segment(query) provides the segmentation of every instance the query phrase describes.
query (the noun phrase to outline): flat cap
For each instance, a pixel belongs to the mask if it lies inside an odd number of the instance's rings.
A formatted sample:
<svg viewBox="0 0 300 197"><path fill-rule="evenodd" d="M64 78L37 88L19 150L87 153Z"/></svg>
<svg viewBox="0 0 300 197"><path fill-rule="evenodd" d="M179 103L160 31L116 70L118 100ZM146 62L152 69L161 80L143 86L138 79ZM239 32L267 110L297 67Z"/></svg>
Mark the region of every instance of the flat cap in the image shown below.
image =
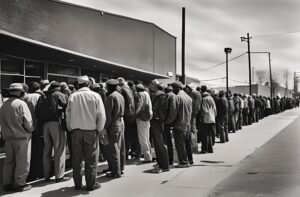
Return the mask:
<svg viewBox="0 0 300 197"><path fill-rule="evenodd" d="M119 81L115 79L110 79L107 81L106 82L107 85L115 86L119 85Z"/></svg>
<svg viewBox="0 0 300 197"><path fill-rule="evenodd" d="M179 81L176 81L172 83L171 82L171 86L174 88L183 88L183 84Z"/></svg>
<svg viewBox="0 0 300 197"><path fill-rule="evenodd" d="M9 91L13 91L16 90L20 91L24 91L23 87L21 83L12 83L11 85L10 83Z"/></svg>
<svg viewBox="0 0 300 197"><path fill-rule="evenodd" d="M36 82L34 82L30 84L29 87L31 90L39 89L40 88L40 84Z"/></svg>
<svg viewBox="0 0 300 197"><path fill-rule="evenodd" d="M40 86L46 85L50 83L49 80L41 80L40 82Z"/></svg>
<svg viewBox="0 0 300 197"><path fill-rule="evenodd" d="M89 77L86 75L78 77L78 84L83 84L89 82Z"/></svg>
<svg viewBox="0 0 300 197"><path fill-rule="evenodd" d="M143 85L142 84L138 84L136 87L137 89L144 90L145 89Z"/></svg>
<svg viewBox="0 0 300 197"><path fill-rule="evenodd" d="M120 77L116 80L118 80L120 85L124 85L126 83L124 78Z"/></svg>
<svg viewBox="0 0 300 197"><path fill-rule="evenodd" d="M60 87L60 83L55 81L51 83L50 88L51 89Z"/></svg>
<svg viewBox="0 0 300 197"><path fill-rule="evenodd" d="M172 91L173 90L172 86L168 86L164 89L167 90Z"/></svg>

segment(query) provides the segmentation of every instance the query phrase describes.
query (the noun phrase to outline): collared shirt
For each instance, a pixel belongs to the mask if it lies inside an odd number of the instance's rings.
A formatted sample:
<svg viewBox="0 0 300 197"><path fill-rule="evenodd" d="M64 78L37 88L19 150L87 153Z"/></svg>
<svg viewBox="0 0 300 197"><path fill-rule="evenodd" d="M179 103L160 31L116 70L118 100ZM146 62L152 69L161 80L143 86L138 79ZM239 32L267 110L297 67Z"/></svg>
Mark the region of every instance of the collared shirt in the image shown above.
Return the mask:
<svg viewBox="0 0 300 197"><path fill-rule="evenodd" d="M84 87L71 94L68 100L68 103L66 111L66 118L67 126L69 130L79 129L84 130L96 130L100 133L103 129L105 124L106 118L104 105L100 95L92 91L88 87Z"/></svg>
<svg viewBox="0 0 300 197"><path fill-rule="evenodd" d="M6 102L5 101L0 109L0 122L2 134L4 140L29 139L31 136L32 131L33 133L34 128L31 113L26 103L20 99L16 98L9 98Z"/></svg>

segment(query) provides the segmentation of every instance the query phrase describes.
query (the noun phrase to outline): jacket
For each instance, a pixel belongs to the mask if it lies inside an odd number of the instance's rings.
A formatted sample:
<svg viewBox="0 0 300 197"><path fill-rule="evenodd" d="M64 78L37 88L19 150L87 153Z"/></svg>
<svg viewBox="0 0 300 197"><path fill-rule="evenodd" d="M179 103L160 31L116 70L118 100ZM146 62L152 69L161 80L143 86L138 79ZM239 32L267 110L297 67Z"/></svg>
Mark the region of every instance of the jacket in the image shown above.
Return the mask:
<svg viewBox="0 0 300 197"><path fill-rule="evenodd" d="M228 112L229 108L228 106L228 102L225 96L220 98L219 97L217 104L216 102L217 110L217 119L218 121L222 121L226 119L228 116Z"/></svg>
<svg viewBox="0 0 300 197"><path fill-rule="evenodd" d="M135 121L135 108L134 97L133 93L130 88L126 85L122 85L120 90L122 95L124 99L125 104L124 121L127 122L131 123Z"/></svg>
<svg viewBox="0 0 300 197"><path fill-rule="evenodd" d="M202 103L200 113L200 122L203 123L215 123L215 119L217 115L217 111L215 102L211 95L207 92L204 92L202 95Z"/></svg>
<svg viewBox="0 0 300 197"><path fill-rule="evenodd" d="M166 110L165 103L166 105L166 99L167 97L165 93L159 90L158 90L154 92L152 96L152 105L153 115L153 119L157 119L158 120L163 121L165 120Z"/></svg>
<svg viewBox="0 0 300 197"><path fill-rule="evenodd" d="M179 131L186 132L190 130L190 125L192 110L192 99L182 90L181 89L177 95L176 95L174 100L170 103L169 113L165 123L173 125L174 130Z"/></svg>

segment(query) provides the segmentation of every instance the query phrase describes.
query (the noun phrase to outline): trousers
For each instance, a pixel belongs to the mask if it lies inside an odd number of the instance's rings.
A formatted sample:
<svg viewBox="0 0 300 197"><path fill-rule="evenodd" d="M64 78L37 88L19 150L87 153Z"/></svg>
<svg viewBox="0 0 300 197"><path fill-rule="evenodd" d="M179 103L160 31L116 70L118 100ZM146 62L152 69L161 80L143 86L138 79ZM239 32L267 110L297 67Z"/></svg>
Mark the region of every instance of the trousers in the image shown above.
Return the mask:
<svg viewBox="0 0 300 197"><path fill-rule="evenodd" d="M82 184L82 174L81 176L82 162L84 159L85 163L85 174L86 186L92 188L95 186L97 173L97 169L99 153L99 143L97 131L93 130L83 130L77 129L73 131L72 136L73 156L72 160L73 170L73 177L75 186L81 186Z"/></svg>
<svg viewBox="0 0 300 197"><path fill-rule="evenodd" d="M141 149L141 153L145 155L144 156L145 161L151 161L152 159L151 151L150 134L150 121L144 121L138 118L136 120L138 133L138 137Z"/></svg>
<svg viewBox="0 0 300 197"><path fill-rule="evenodd" d="M31 140L21 139L15 140L6 140L5 143L5 153L6 157L4 162L3 175L3 185L7 185L14 184L18 186L21 186L26 184L26 180L29 172L30 163L31 145Z"/></svg>
<svg viewBox="0 0 300 197"><path fill-rule="evenodd" d="M51 176L52 162L52 151L54 148L54 162L55 178L58 179L63 177L64 176L65 168L65 160L66 140L65 133L61 128L61 127L59 123L54 121L52 122L46 122L43 127L44 146L43 151L43 157L44 177L46 178L50 178Z"/></svg>
<svg viewBox="0 0 300 197"><path fill-rule="evenodd" d="M161 169L169 169L169 160L168 151L164 143L162 134L163 134L164 127L163 122L160 121L155 119L152 119L150 122L151 127L150 128L150 133L152 138L155 151L156 155L156 159L158 164Z"/></svg>

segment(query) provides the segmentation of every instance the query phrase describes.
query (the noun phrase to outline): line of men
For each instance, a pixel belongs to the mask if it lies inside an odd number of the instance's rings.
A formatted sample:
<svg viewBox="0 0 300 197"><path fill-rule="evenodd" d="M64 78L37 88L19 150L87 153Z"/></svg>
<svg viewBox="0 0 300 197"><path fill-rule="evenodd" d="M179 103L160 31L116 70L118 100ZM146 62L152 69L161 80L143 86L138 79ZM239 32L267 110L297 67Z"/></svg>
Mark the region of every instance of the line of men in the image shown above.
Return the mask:
<svg viewBox="0 0 300 197"><path fill-rule="evenodd" d="M129 157L139 159L143 157L142 163L151 163L155 160L153 172L158 173L170 170L170 165L174 165L173 150L173 137L178 157L178 164L173 167L186 168L193 164L193 146L198 152L196 137L202 145L200 154L213 153L213 147L216 137L219 137L221 142L229 142L228 131L233 132L264 117L299 105L299 99L281 98L267 99L262 97L233 94L227 97L224 91L219 92L208 90L206 86L198 88L190 84L185 86L180 82L176 81L165 87L157 80L153 80L147 87L140 81L134 83L121 78L107 80L105 89L102 84L97 84L87 76L80 76L74 85L69 86L65 83L51 82L44 80L39 83L35 82L29 84L29 88L26 84L12 83L8 91L9 99L5 101L0 109L0 121L2 137L5 142L5 151L6 157L4 167L3 187L5 191L23 191L31 189L30 185L26 184L26 180L34 180L42 177L49 182L54 170L55 182L65 181L66 143L69 148L73 171L73 178L76 190L83 190L81 170L84 162L86 190L91 191L102 186L96 181L98 161L104 158L108 163L108 169L103 170L108 178L120 178L124 171L125 164Z"/></svg>

